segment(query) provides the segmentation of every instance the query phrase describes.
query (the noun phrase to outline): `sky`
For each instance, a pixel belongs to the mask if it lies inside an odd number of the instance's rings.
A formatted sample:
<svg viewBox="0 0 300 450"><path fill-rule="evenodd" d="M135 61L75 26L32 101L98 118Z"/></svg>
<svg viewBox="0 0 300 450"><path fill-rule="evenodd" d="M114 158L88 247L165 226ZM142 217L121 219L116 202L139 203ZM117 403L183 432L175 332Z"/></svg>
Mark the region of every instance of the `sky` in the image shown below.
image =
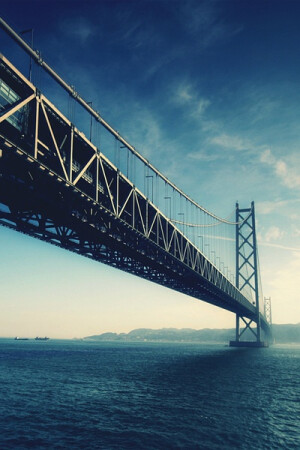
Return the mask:
<svg viewBox="0 0 300 450"><path fill-rule="evenodd" d="M227 217L238 200L241 207L247 208L255 200L260 264L264 295L272 300L273 323L300 323L299 281L300 265L300 125L300 79L299 28L300 2L286 0L192 1L188 0L116 1L1 1L1 16L17 31L34 28L34 46L48 63L87 100L93 102L94 108L156 167L199 204L221 217ZM0 336L27 336L46 335L59 338L83 337L108 331L127 332L135 328L230 328L235 326L235 316L231 313L10 230L0 226L0 265L1 301ZM28 58L4 32L0 29L0 52L28 76ZM51 101L59 107L61 98L46 76L36 71L33 75Z"/></svg>

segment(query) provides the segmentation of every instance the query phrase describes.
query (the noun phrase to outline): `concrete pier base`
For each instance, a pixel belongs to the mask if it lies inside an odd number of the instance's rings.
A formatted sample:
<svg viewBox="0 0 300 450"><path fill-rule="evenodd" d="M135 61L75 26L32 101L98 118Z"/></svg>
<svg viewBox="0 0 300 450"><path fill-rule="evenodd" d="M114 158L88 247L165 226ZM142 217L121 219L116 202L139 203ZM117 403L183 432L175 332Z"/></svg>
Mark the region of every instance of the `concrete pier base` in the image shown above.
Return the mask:
<svg viewBox="0 0 300 450"><path fill-rule="evenodd" d="M258 348L267 347L269 346L268 342L260 341L261 342L253 341L230 341L229 346L232 347L239 347Z"/></svg>

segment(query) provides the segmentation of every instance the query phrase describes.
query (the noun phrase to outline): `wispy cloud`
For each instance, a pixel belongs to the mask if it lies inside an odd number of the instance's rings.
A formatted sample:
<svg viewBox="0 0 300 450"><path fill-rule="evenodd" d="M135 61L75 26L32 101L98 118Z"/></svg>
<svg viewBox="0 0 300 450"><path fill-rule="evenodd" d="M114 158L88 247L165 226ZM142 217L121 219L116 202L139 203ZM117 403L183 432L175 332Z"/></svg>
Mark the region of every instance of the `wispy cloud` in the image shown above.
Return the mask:
<svg viewBox="0 0 300 450"><path fill-rule="evenodd" d="M270 149L267 149L261 154L260 159L261 162L272 167L275 173L281 180L284 185L291 189L300 187L300 178L299 171L294 167L289 167L283 159L277 158L274 156Z"/></svg>
<svg viewBox="0 0 300 450"><path fill-rule="evenodd" d="M273 92L266 92L266 86L248 85L244 87L243 98L244 96L245 102L246 108L247 106L248 117L252 125L256 125L258 122L263 121L265 122L268 118L273 117L273 114L278 112L280 108L280 102L277 95Z"/></svg>
<svg viewBox="0 0 300 450"><path fill-rule="evenodd" d="M189 103L193 101L192 89L190 84L184 84L186 85L182 85L177 88L177 96L175 97L175 101L177 101L179 103L184 104Z"/></svg>
<svg viewBox="0 0 300 450"><path fill-rule="evenodd" d="M221 134L210 139L210 142L226 149L241 151L250 149L252 147L249 141L247 141L238 136L233 136L226 134Z"/></svg>
<svg viewBox="0 0 300 450"><path fill-rule="evenodd" d="M293 229L293 233L295 237L300 237L300 228L296 227L298 226L293 226L292 229Z"/></svg>
<svg viewBox="0 0 300 450"><path fill-rule="evenodd" d="M300 254L300 246L299 248L295 247L289 246L273 243L261 241L259 241L259 245L261 246L265 246L269 247L276 248L289 251L292 251Z"/></svg>
<svg viewBox="0 0 300 450"><path fill-rule="evenodd" d="M269 214L275 211L279 211L286 207L300 202L300 198L296 199L298 198L294 199L280 200L258 202L256 205L257 212L261 215ZM291 219L298 219L298 216L294 217L291 216Z"/></svg>
<svg viewBox="0 0 300 450"><path fill-rule="evenodd" d="M291 321L291 316L293 319L293 323L299 321L299 284L294 281L299 279L300 265L300 249L291 248L294 252L290 257L286 264L280 265L273 269L271 278L268 285L268 293L272 298L273 314L273 319L275 323L287 323ZM285 307L281 307L284 302Z"/></svg>
<svg viewBox="0 0 300 450"><path fill-rule="evenodd" d="M197 117L202 116L206 110L209 106L211 102L207 99L203 98L196 99L196 100L194 112L194 116Z"/></svg>
<svg viewBox="0 0 300 450"><path fill-rule="evenodd" d="M188 112L190 117L197 119L202 118L207 109L211 104L210 100L200 95L197 90L192 83L187 82L183 82L176 86L172 93L172 100L177 106L181 106Z"/></svg>
<svg viewBox="0 0 300 450"><path fill-rule="evenodd" d="M146 157L149 158L157 149L161 147L163 139L162 131L159 123L152 112L138 103L132 103L131 113L131 117L124 121L122 125L126 131L126 135L128 135L130 142L132 142L138 147L140 152Z"/></svg>
<svg viewBox="0 0 300 450"><path fill-rule="evenodd" d="M219 155L215 153L210 153L203 151L200 150L200 151L188 153L187 156L189 158L199 161L207 162L214 161L218 159L219 159Z"/></svg>
<svg viewBox="0 0 300 450"><path fill-rule="evenodd" d="M74 17L68 18L62 21L60 25L61 32L78 41L84 46L89 38L95 34L96 30L95 26L90 22L86 19L78 16L79 17Z"/></svg>
<svg viewBox="0 0 300 450"><path fill-rule="evenodd" d="M279 227L275 226L271 226L267 231L265 234L265 241L268 243L272 241L277 241L281 239L285 234L285 232L281 230L280 229Z"/></svg>
<svg viewBox="0 0 300 450"><path fill-rule="evenodd" d="M179 3L178 13L183 28L192 36L197 36L198 40L194 45L199 49L204 49L216 44L217 43L222 43L242 31L243 27L239 25L240 26L235 27L231 24L226 23L221 17L222 8L220 8L220 3L213 0L208 1L192 1ZM200 35L202 39L198 39Z"/></svg>

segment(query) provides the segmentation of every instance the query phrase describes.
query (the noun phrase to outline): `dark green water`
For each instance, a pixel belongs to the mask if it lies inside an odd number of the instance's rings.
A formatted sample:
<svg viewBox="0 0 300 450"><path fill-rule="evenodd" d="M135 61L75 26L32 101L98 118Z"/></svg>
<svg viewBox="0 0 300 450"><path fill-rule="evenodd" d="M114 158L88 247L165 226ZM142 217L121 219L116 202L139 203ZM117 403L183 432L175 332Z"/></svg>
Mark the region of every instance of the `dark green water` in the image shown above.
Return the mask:
<svg viewBox="0 0 300 450"><path fill-rule="evenodd" d="M267 349L237 349L215 345L181 344L137 344L93 343L69 341L17 341L0 339L0 449L7 449L178 449L287 449L300 448L299 429L299 391L300 347L277 346Z"/></svg>

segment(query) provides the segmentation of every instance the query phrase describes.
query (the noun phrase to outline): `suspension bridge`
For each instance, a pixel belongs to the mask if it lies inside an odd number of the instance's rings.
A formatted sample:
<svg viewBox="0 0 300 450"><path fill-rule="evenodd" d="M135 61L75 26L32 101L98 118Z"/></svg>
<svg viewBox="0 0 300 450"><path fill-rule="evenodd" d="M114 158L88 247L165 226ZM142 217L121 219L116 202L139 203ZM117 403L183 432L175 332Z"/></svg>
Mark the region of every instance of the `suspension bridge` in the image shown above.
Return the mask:
<svg viewBox="0 0 300 450"><path fill-rule="evenodd" d="M265 346L271 337L271 310L270 299L264 299L261 284L257 245L254 202L245 209L236 204L232 215L224 219L208 211L188 196L157 169L93 109L91 102L87 102L49 66L36 51L0 17L0 27L30 55L30 72L28 80L5 56L0 55L0 224L117 268L222 308L236 314L236 336L232 346ZM67 114L52 103L32 81L32 61L38 70L44 70L68 93ZM79 124L75 123L74 105L80 105ZM253 340L244 340L247 329L253 334ZM87 130L84 134L80 125Z"/></svg>

